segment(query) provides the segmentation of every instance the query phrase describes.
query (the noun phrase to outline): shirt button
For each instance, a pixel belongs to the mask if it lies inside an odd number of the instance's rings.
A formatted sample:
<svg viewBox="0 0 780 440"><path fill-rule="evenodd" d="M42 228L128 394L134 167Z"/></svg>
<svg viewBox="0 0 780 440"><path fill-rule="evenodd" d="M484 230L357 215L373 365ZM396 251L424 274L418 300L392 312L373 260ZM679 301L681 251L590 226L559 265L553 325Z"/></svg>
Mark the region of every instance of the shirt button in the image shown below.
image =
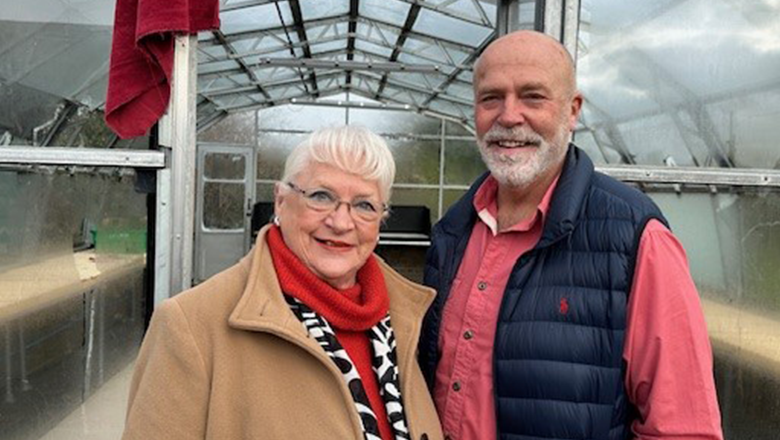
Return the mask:
<svg viewBox="0 0 780 440"><path fill-rule="evenodd" d="M452 386L453 390L457 392L461 390L461 385L459 381L455 381Z"/></svg>
<svg viewBox="0 0 780 440"><path fill-rule="evenodd" d="M482 291L486 290L487 286L487 283L483 281L480 281L477 286L478 290Z"/></svg>
<svg viewBox="0 0 780 440"><path fill-rule="evenodd" d="M472 330L466 330L463 335L464 339L469 340L473 338L474 334Z"/></svg>

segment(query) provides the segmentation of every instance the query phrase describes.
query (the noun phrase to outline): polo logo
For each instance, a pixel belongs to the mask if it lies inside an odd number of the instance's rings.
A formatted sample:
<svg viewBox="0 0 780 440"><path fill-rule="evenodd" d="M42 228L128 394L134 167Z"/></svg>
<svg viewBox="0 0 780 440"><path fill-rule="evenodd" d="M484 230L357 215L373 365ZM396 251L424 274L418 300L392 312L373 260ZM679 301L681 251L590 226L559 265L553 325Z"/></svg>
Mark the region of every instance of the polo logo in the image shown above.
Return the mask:
<svg viewBox="0 0 780 440"><path fill-rule="evenodd" d="M568 313L569 308L569 304L567 298L562 298L560 301L559 308L559 312L564 315Z"/></svg>

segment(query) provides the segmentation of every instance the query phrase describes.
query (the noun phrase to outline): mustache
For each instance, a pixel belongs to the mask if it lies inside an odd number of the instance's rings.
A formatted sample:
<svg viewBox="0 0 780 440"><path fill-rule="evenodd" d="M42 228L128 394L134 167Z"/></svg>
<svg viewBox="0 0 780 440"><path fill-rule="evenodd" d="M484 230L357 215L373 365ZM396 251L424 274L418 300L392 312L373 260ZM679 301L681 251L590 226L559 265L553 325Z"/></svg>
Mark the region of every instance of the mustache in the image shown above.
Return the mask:
<svg viewBox="0 0 780 440"><path fill-rule="evenodd" d="M528 143L539 144L544 141L543 137L532 129L525 127L519 127L507 128L495 125L483 135L481 140L486 143L504 140L505 141L511 141Z"/></svg>

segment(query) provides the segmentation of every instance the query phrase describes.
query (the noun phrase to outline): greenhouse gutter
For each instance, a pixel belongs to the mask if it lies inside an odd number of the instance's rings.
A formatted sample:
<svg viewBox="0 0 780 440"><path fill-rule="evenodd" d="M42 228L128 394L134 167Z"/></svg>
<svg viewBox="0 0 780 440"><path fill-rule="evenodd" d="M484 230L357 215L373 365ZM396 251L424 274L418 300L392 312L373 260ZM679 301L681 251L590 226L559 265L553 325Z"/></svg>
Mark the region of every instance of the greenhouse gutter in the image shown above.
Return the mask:
<svg viewBox="0 0 780 440"><path fill-rule="evenodd" d="M90 148L66 148L22 146L1 146L0 151L0 164L17 164L89 166L123 167L156 169L166 167L165 154L159 151Z"/></svg>
<svg viewBox="0 0 780 440"><path fill-rule="evenodd" d="M662 167L652 167L632 165L611 165L607 166L596 166L597 170L619 180L629 182L667 184L692 184L726 186L769 187L780 187L780 171L765 169L745 169Z"/></svg>

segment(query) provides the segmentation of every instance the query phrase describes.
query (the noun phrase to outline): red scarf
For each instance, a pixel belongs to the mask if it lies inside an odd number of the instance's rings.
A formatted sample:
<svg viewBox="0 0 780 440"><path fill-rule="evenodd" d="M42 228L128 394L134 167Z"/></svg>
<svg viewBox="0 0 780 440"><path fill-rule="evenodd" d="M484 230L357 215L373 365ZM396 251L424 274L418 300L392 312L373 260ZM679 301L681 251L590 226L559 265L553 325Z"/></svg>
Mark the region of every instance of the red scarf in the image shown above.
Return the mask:
<svg viewBox="0 0 780 440"><path fill-rule="evenodd" d="M266 236L275 269L283 292L301 301L327 320L333 329L339 342L346 351L358 370L372 409L377 417L382 438L388 440L393 438L392 429L387 419L387 412L379 392L378 382L372 366L370 341L366 332L388 314L389 301L383 274L374 256L370 256L364 265L358 272L355 286L342 290L336 289L310 271L286 245L278 227L272 225Z"/></svg>

